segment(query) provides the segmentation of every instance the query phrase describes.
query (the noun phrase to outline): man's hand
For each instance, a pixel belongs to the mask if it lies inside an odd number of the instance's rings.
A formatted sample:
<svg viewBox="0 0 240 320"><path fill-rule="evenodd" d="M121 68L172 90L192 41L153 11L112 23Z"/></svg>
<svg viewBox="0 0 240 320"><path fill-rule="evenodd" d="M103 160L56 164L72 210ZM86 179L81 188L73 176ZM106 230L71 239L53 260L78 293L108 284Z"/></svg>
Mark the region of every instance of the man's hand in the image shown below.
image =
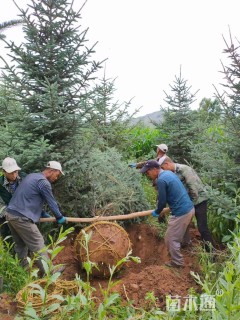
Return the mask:
<svg viewBox="0 0 240 320"><path fill-rule="evenodd" d="M57 219L57 221L58 225L62 225L66 223L67 222L66 217L62 216L61 218Z"/></svg>
<svg viewBox="0 0 240 320"><path fill-rule="evenodd" d="M158 215L155 210L153 211L151 212L153 213L151 213L153 217L159 217L159 213Z"/></svg>
<svg viewBox="0 0 240 320"><path fill-rule="evenodd" d="M132 168L136 168L137 164L135 163L131 163L133 164L129 164L128 167Z"/></svg>

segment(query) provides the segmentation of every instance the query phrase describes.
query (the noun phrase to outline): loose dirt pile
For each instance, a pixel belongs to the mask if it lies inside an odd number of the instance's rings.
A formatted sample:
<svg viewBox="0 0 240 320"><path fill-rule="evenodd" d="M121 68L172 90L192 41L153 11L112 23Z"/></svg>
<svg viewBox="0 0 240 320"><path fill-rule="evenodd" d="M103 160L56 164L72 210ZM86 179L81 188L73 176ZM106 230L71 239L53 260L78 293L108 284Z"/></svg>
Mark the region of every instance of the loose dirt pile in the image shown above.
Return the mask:
<svg viewBox="0 0 240 320"><path fill-rule="evenodd" d="M194 271L199 272L198 258L196 254L196 249L199 245L199 235L196 229L191 229L193 243L193 247L188 249L182 250L186 266L182 269L170 268L164 265L170 258L164 243L164 240L159 238L157 229L147 224L146 223L130 225L126 230L132 243L132 256L138 256L141 260L140 264L133 262L128 263L116 276L113 280L120 280L120 283L115 286L113 290L119 292L124 299L128 299L133 301L134 305L139 306L143 306L145 299L146 292L153 292L158 299L158 305L164 308L166 299L166 295L178 295L184 297L188 295L188 290L193 287L197 292L198 288L193 278L190 274L190 271ZM57 257L56 262L66 264L66 268L61 276L63 279L70 280L74 279L76 273L84 275L83 271L76 257L73 246L75 238L73 235L64 243L65 247L61 253ZM101 294L99 288L99 284L103 288L107 287L108 280L99 278L91 278L91 286L97 289L96 296L101 300Z"/></svg>

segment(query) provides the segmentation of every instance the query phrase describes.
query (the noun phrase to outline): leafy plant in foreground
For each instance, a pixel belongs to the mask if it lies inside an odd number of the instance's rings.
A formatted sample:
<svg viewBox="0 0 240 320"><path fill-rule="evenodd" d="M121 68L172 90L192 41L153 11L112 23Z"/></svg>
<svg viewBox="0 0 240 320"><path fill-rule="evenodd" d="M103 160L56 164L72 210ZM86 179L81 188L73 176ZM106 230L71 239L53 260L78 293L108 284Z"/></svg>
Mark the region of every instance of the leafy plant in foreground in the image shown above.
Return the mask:
<svg viewBox="0 0 240 320"><path fill-rule="evenodd" d="M72 232L75 228L70 228L64 231L62 226L59 235L55 243L50 235L50 245L43 249L47 251L49 258L47 259L44 258L42 261L46 275L38 282L33 280L38 277L38 269L34 269L34 262L39 258L39 254L34 255L33 259L29 259L29 265L30 273L28 281L28 287L31 288L31 295L35 296L35 299L30 301L28 296L29 292L28 290L23 290L21 297L21 301L25 304L24 317L18 317L15 319L34 319L36 320L49 319L49 316L59 308L59 304L64 300L62 296L58 293L54 294L53 293L49 299L49 289L52 284L54 284L61 274L58 270L60 265L54 265L53 261L59 253L63 248L63 246L59 246L60 243L65 240L68 234ZM37 307L38 308L37 312L33 305L33 301L39 299L41 300Z"/></svg>
<svg viewBox="0 0 240 320"><path fill-rule="evenodd" d="M240 319L240 307L239 303L240 299L240 263L239 265L240 257L240 232L234 236L233 242L228 244L228 248L230 251L230 255L223 265L222 271L217 274L213 281L209 275L210 269L203 280L197 273L191 272L195 279L201 286L204 292L208 295L214 297L215 301L215 310L212 311L211 319L216 320L236 320Z"/></svg>
<svg viewBox="0 0 240 320"><path fill-rule="evenodd" d="M19 260L17 257L13 257L12 254L12 246L14 245L10 245L6 240L4 240L0 237L0 277L2 280L2 288L0 288L1 292L6 292L11 294L15 294L26 284L28 276L26 271L20 266Z"/></svg>

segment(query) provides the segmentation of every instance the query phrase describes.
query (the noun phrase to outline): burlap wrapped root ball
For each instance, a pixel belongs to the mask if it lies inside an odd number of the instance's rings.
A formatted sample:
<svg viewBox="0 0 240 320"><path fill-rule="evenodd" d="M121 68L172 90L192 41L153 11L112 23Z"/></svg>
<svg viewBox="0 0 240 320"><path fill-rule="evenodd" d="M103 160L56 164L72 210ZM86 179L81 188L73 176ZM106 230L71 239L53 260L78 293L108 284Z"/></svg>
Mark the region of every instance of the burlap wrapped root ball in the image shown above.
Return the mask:
<svg viewBox="0 0 240 320"><path fill-rule="evenodd" d="M116 265L118 261L125 257L131 249L131 243L127 233L123 228L116 223L109 222L105 221L102 221L92 224L81 231L76 238L74 246L77 257L82 267L82 263L87 261L87 250L83 247L84 235L84 230L87 235L91 233L91 237L88 246L88 253L90 261L96 263L98 268L93 268L92 275L98 277L107 277L110 275L109 266L111 267ZM118 270L122 269L120 265L117 269Z"/></svg>

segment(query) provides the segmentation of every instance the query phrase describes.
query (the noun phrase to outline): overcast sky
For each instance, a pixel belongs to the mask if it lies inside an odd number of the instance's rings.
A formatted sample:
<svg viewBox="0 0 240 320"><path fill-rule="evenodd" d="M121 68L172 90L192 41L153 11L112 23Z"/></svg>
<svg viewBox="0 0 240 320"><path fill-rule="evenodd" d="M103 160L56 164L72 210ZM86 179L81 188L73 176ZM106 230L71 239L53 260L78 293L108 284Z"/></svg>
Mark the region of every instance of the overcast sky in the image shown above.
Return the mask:
<svg viewBox="0 0 240 320"><path fill-rule="evenodd" d="M120 102L127 101L133 98L132 105L133 109L142 106L138 116L159 110L160 105L164 106L164 95L163 91L170 92L169 84L173 83L174 77L179 74L180 64L182 68L182 75L192 87L192 93L198 90L196 107L203 97L213 98L214 92L213 83L221 90L220 83L224 83L223 76L220 72L222 69L220 60L227 61L223 52L225 46L222 36L229 40L228 29L230 25L232 37L240 38L240 21L239 17L240 7L240 0L88 0L82 12L82 24L84 28L89 27L87 36L90 45L97 41L95 60L101 60L108 58L106 65L106 74L108 78L117 78L115 83L117 91L115 96ZM1 0L0 23L17 17L18 12L12 0ZM22 39L21 27L16 27L5 32L8 39ZM31 0L15 0L23 8ZM75 0L75 8L79 7L83 2L79 0ZM6 51L0 42L0 51L3 56Z"/></svg>

